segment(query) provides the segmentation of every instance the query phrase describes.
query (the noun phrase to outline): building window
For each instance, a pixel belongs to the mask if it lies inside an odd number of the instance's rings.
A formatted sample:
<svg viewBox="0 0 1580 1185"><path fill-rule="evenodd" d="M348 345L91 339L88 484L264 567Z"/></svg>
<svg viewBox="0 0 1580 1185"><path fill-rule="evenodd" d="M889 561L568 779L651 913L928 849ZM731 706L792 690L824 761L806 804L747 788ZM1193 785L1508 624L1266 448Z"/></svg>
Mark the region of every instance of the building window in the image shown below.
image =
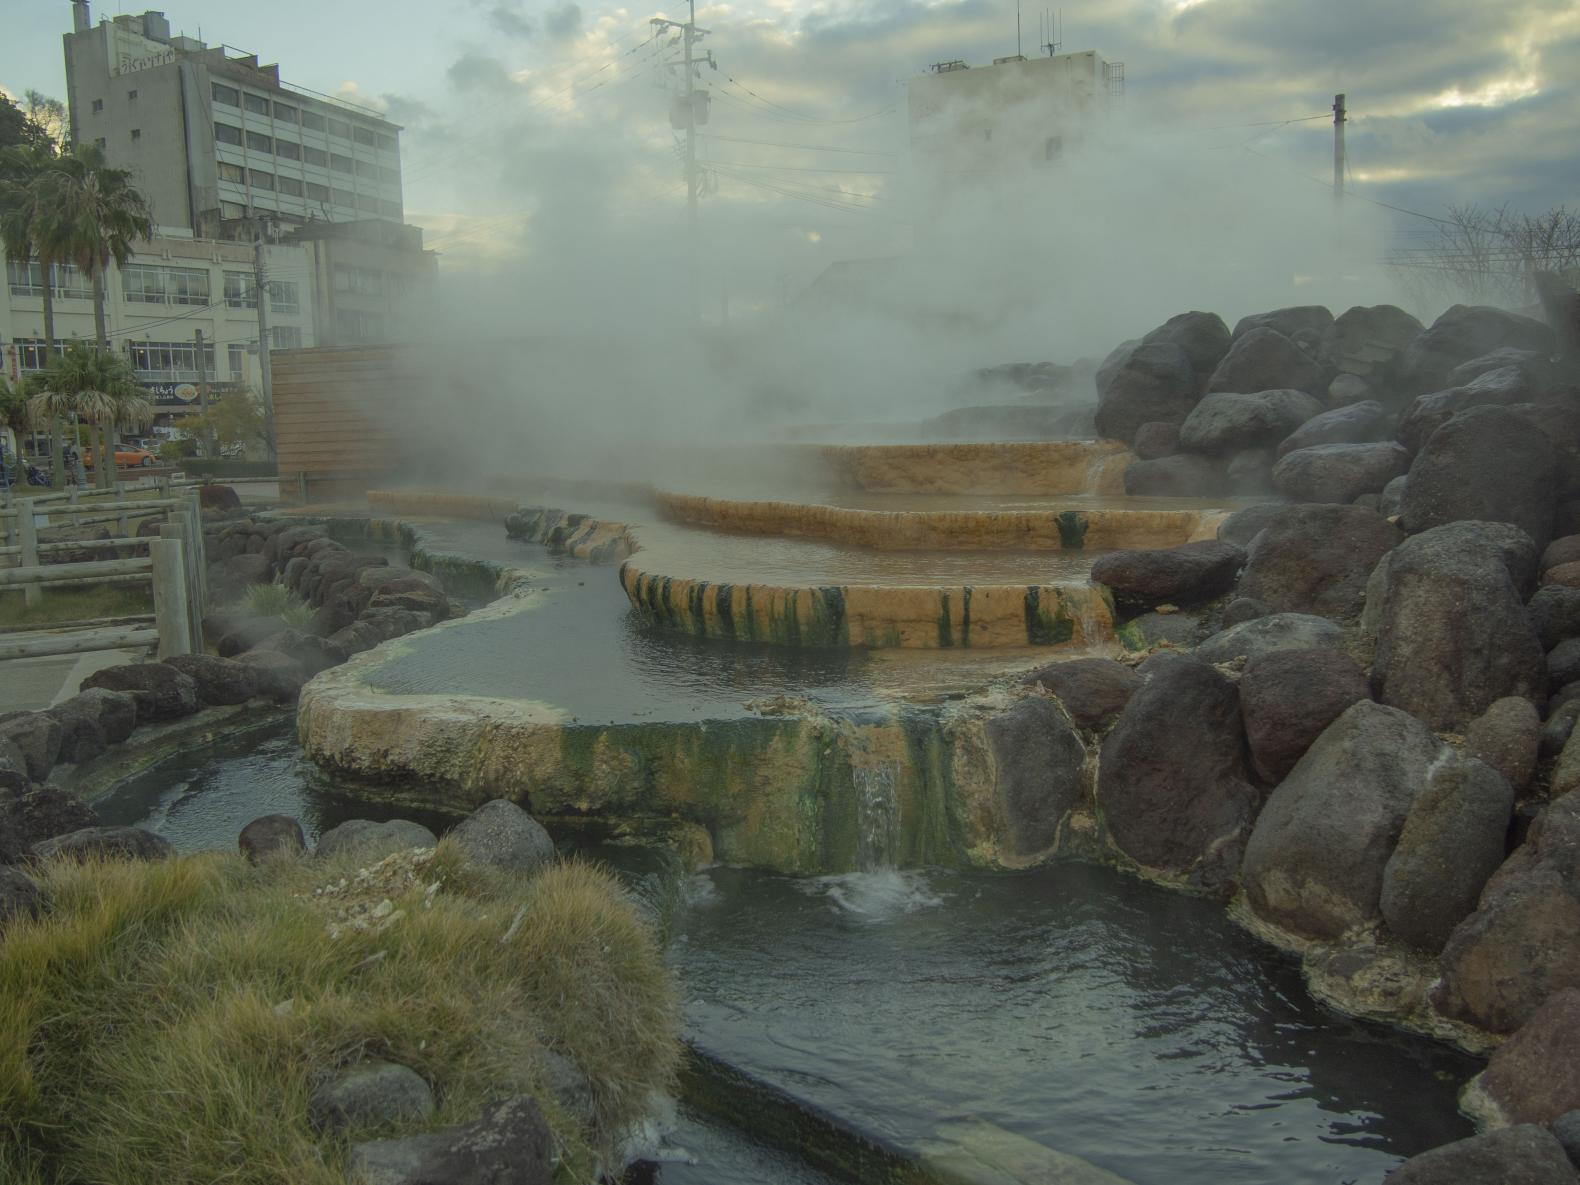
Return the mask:
<svg viewBox="0 0 1580 1185"><path fill-rule="evenodd" d="M240 107L240 92L235 88L215 82L211 84L211 94L214 102L233 107Z"/></svg>
<svg viewBox="0 0 1580 1185"><path fill-rule="evenodd" d="M239 343L231 343L227 346L228 352L229 372L232 380L242 380L245 376L245 363L246 347Z"/></svg>
<svg viewBox="0 0 1580 1185"><path fill-rule="evenodd" d="M257 170L249 170L249 184L254 188L273 191L275 187L275 178L274 174Z"/></svg>
<svg viewBox="0 0 1580 1185"><path fill-rule="evenodd" d="M378 203L377 199L368 195L358 195L356 199L356 204L358 209L365 212L378 213Z"/></svg>
<svg viewBox="0 0 1580 1185"><path fill-rule="evenodd" d="M43 277L42 264L36 261L24 262L7 259L7 272L11 296L43 296Z"/></svg>
<svg viewBox="0 0 1580 1185"><path fill-rule="evenodd" d="M198 377L197 354L195 343L191 341L177 342L128 342L128 351L132 367L140 377L192 381ZM203 352L206 372L210 376L215 375L213 344L206 344Z"/></svg>
<svg viewBox="0 0 1580 1185"><path fill-rule="evenodd" d="M296 143L280 138L275 139L275 154L283 159L297 160L301 158L301 147Z"/></svg>
<svg viewBox="0 0 1580 1185"><path fill-rule="evenodd" d="M93 113L99 113L103 111L104 101L101 99L93 99L91 108Z"/></svg>
<svg viewBox="0 0 1580 1185"><path fill-rule="evenodd" d="M107 143L106 138L100 137L95 140L96 146L101 149L107 149Z"/></svg>
<svg viewBox="0 0 1580 1185"><path fill-rule="evenodd" d="M371 129L360 126L356 126L353 130L353 137L356 143L371 147L375 145L376 141L374 132Z"/></svg>
<svg viewBox="0 0 1580 1185"><path fill-rule="evenodd" d="M135 101L138 97L138 90L136 89L129 90L127 95L128 101Z"/></svg>
<svg viewBox="0 0 1580 1185"><path fill-rule="evenodd" d="M47 366L48 358L42 338L37 339L17 338L12 342L16 348L18 368L23 371L41 371ZM65 340L56 338L54 354L59 355L64 351Z"/></svg>
<svg viewBox="0 0 1580 1185"><path fill-rule="evenodd" d="M384 273L375 269L368 269L347 265L335 265L334 270L334 285L337 292L371 296L381 296L384 290Z"/></svg>
<svg viewBox="0 0 1580 1185"><path fill-rule="evenodd" d="M337 136L342 138L349 139L351 132L350 126L347 122L332 118L327 119L328 132L332 135Z"/></svg>
<svg viewBox="0 0 1580 1185"><path fill-rule="evenodd" d="M276 179L278 191L291 196L301 197L303 191L301 181L284 175L279 175Z"/></svg>
<svg viewBox="0 0 1580 1185"><path fill-rule="evenodd" d="M271 350L299 349L302 345L302 331L299 327L289 326L273 326L271 330Z"/></svg>
<svg viewBox="0 0 1580 1185"><path fill-rule="evenodd" d="M382 181L391 185L399 185L400 181L400 174L398 169L392 168L385 166L381 166L379 170L379 174Z"/></svg>
<svg viewBox="0 0 1580 1185"><path fill-rule="evenodd" d="M227 270L224 274L224 290L226 306L234 308L257 308L256 294L255 275L250 272L240 272Z"/></svg>
<svg viewBox="0 0 1580 1185"><path fill-rule="evenodd" d="M354 173L354 163L351 158L340 154L331 154L330 161L330 167L334 171L350 174Z"/></svg>
<svg viewBox="0 0 1580 1185"><path fill-rule="evenodd" d="M273 154L273 141L270 136L248 130L246 134L246 145L249 149L269 154Z"/></svg>
<svg viewBox="0 0 1580 1185"><path fill-rule="evenodd" d="M242 136L241 129L224 123L214 123L214 134L216 142L225 144L238 145L242 144Z"/></svg>
<svg viewBox="0 0 1580 1185"><path fill-rule="evenodd" d="M296 281L269 281L270 309L273 313L294 315L300 313L299 287Z"/></svg>
<svg viewBox="0 0 1580 1185"><path fill-rule="evenodd" d="M398 151L397 142L394 136L386 133L378 133L376 137L377 148L391 153Z"/></svg>
<svg viewBox="0 0 1580 1185"><path fill-rule="evenodd" d="M355 208L355 196L352 192L336 188L331 191L332 195L332 199L335 204L351 208Z"/></svg>
<svg viewBox="0 0 1580 1185"><path fill-rule="evenodd" d="M276 102L273 106L274 119L296 124L298 118L298 109L292 106Z"/></svg>
<svg viewBox="0 0 1580 1185"><path fill-rule="evenodd" d="M270 115L270 105L269 100L263 97L246 92L243 97L244 101L244 106L247 111L266 116Z"/></svg>
<svg viewBox="0 0 1580 1185"><path fill-rule="evenodd" d="M330 191L328 187L312 182L305 182L306 197L316 201L324 202L330 200Z"/></svg>
<svg viewBox="0 0 1580 1185"><path fill-rule="evenodd" d="M132 141L139 141L141 134L140 129L132 129L130 133L130 137Z"/></svg>
<svg viewBox="0 0 1580 1185"><path fill-rule="evenodd" d="M328 168L328 154L322 150L304 145L302 149L303 157L306 163L322 168Z"/></svg>
<svg viewBox="0 0 1580 1185"><path fill-rule="evenodd" d="M208 305L210 297L210 278L207 269L177 268L166 268L166 289L170 303L184 305Z"/></svg>
<svg viewBox="0 0 1580 1185"><path fill-rule="evenodd" d="M55 264L52 269L55 294L57 298L74 299L92 299L92 282L73 264Z"/></svg>
<svg viewBox="0 0 1580 1185"><path fill-rule="evenodd" d="M221 215L223 219L239 219L245 217L247 212L245 206L235 202L222 201L220 205Z"/></svg>
<svg viewBox="0 0 1580 1185"><path fill-rule="evenodd" d="M165 283L162 268L132 264L121 269L124 297L128 303L166 303Z"/></svg>
<svg viewBox="0 0 1580 1185"><path fill-rule="evenodd" d="M376 166L370 162L359 159L354 162L354 170L356 175L360 177L375 178L377 174Z"/></svg>
<svg viewBox="0 0 1580 1185"><path fill-rule="evenodd" d="M337 336L344 342L363 342L376 341L383 338L383 318L377 314L365 313L348 310L338 310L336 318Z"/></svg>
<svg viewBox="0 0 1580 1185"><path fill-rule="evenodd" d="M385 199L381 199L379 203L380 213L385 216L397 219L401 219L401 203Z"/></svg>
<svg viewBox="0 0 1580 1185"><path fill-rule="evenodd" d="M232 163L221 161L218 165L218 176L220 180L237 184L245 184L245 173L242 167Z"/></svg>
<svg viewBox="0 0 1580 1185"><path fill-rule="evenodd" d="M312 130L321 131L325 129L324 117L311 111L302 110L301 115L301 123L303 127Z"/></svg>

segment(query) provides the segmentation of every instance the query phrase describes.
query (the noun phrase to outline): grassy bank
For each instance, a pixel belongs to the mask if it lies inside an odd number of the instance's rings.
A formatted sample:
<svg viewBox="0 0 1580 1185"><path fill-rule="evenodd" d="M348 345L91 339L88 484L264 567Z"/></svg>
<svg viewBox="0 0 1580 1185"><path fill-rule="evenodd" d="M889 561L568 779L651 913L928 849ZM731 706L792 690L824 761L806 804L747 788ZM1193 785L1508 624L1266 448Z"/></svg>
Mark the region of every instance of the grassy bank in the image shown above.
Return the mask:
<svg viewBox="0 0 1580 1185"><path fill-rule="evenodd" d="M151 589L145 584L68 585L51 585L44 589L40 604L30 609L25 606L23 592L19 589L0 591L0 627L43 627L69 622L114 618L153 613Z"/></svg>
<svg viewBox="0 0 1580 1185"><path fill-rule="evenodd" d="M214 1181L340 1185L347 1141L316 1135L307 1120L307 1101L316 1083L343 1066L373 1055L413 1068L432 1085L440 1109L429 1127L472 1120L488 1101L513 1093L534 1094L551 1122L567 1171L582 1181L674 1071L677 1025L672 989L656 943L611 876L588 865L565 863L524 882L465 865L446 843L426 863L398 856L359 877L357 860L294 859L255 869L234 856L207 854L152 864L51 865L40 874L53 908L40 920L13 924L0 941L0 1180L27 1185L109 1180L121 1185L210 1185ZM564 1109L547 1086L546 1048L570 1058L589 1078L596 1116L591 1123ZM354 1140L412 1130L408 1126L353 1132Z"/></svg>

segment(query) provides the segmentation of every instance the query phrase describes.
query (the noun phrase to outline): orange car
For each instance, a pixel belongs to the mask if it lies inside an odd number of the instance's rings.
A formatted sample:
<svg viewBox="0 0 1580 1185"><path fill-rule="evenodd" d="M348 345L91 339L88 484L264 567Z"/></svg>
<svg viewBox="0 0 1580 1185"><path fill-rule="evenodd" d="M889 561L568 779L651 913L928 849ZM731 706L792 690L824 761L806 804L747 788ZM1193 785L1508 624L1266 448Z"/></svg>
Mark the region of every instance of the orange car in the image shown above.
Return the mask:
<svg viewBox="0 0 1580 1185"><path fill-rule="evenodd" d="M128 447L116 448L114 456L115 464L120 467L147 467L157 463L157 456L148 450ZM94 465L94 456L91 450L83 450L82 457L84 467L91 469Z"/></svg>

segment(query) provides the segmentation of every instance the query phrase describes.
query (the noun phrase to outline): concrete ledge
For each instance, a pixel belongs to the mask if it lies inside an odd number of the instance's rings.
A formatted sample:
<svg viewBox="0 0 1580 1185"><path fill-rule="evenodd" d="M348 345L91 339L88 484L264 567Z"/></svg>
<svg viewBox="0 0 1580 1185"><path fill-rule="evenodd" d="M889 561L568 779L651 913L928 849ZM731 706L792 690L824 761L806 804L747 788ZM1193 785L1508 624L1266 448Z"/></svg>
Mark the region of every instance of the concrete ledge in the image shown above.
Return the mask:
<svg viewBox="0 0 1580 1185"><path fill-rule="evenodd" d="M1124 495L1123 472L1136 458L1122 442L1110 440L851 446L823 446L819 452L835 475L847 485L871 492L982 494L1053 496L1083 493Z"/></svg>

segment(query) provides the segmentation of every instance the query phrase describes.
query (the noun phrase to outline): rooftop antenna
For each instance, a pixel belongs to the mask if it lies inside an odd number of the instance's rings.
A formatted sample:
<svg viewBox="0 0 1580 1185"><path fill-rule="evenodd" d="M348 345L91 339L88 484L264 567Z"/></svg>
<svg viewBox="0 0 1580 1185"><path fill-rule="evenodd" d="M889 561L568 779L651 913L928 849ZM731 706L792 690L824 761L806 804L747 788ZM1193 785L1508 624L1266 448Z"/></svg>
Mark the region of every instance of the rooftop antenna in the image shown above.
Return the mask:
<svg viewBox="0 0 1580 1185"><path fill-rule="evenodd" d="M1040 47L1045 50L1050 57L1055 55L1062 45L1062 9L1056 10L1046 10L1044 17L1044 35L1046 39Z"/></svg>
<svg viewBox="0 0 1580 1185"><path fill-rule="evenodd" d="M1017 0L1016 16L1017 18L1017 57L1022 56L1022 31L1021 0Z"/></svg>

